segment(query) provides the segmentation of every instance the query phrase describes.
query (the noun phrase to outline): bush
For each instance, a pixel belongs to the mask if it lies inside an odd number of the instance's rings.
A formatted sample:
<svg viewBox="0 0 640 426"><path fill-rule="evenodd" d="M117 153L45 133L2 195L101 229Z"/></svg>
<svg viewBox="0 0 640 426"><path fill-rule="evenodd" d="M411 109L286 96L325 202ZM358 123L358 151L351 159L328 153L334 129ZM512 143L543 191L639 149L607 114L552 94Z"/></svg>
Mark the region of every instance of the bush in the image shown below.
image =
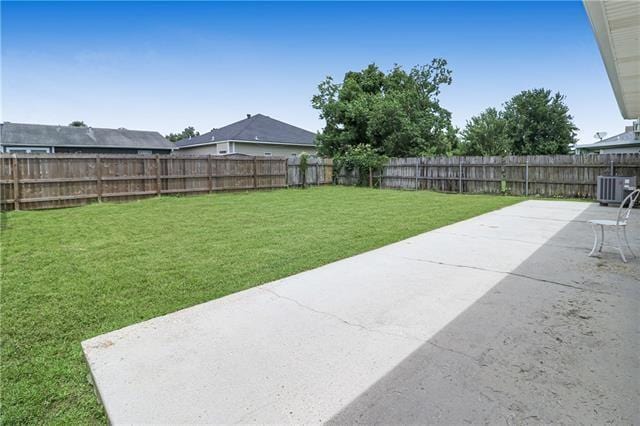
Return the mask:
<svg viewBox="0 0 640 426"><path fill-rule="evenodd" d="M382 167L388 161L388 157L378 152L368 144L359 144L359 145L348 147L345 152L334 157L334 172L338 174L341 169L348 171L358 170L359 174L359 184L366 184L370 170L376 170Z"/></svg>
<svg viewBox="0 0 640 426"><path fill-rule="evenodd" d="M302 188L306 188L306 173L308 169L308 162L309 156L306 152L302 152L299 156L300 164L299 162L299 167L301 178Z"/></svg>

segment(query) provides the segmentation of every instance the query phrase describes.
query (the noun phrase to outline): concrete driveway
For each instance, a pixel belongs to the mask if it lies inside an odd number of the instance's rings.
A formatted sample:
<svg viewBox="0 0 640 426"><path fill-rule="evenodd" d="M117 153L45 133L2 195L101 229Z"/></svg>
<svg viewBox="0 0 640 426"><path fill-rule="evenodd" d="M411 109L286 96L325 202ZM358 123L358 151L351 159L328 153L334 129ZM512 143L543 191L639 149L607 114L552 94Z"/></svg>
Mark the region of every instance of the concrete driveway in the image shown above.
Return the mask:
<svg viewBox="0 0 640 426"><path fill-rule="evenodd" d="M600 259L587 257L593 240L586 219L615 217L615 209L582 202L528 201L290 277L87 340L82 345L98 391L112 423L446 423L627 423L640 422L640 262L637 258L624 265L615 253L605 251ZM640 252L640 225L630 229L633 246Z"/></svg>

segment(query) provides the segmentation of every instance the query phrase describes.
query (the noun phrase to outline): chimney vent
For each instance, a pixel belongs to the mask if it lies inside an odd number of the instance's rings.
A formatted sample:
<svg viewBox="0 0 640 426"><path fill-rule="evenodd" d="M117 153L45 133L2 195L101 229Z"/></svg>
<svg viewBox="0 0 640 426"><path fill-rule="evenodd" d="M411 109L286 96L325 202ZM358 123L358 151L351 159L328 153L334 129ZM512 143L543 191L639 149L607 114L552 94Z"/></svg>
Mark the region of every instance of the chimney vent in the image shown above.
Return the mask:
<svg viewBox="0 0 640 426"><path fill-rule="evenodd" d="M246 114L247 119L251 118L251 114Z"/></svg>

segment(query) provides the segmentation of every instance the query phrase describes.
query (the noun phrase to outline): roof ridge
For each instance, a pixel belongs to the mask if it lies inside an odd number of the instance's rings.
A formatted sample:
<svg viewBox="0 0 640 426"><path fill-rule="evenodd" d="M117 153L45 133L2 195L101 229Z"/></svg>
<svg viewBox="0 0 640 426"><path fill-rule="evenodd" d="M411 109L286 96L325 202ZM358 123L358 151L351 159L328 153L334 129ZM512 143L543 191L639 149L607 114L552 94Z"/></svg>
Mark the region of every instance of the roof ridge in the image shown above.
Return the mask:
<svg viewBox="0 0 640 426"><path fill-rule="evenodd" d="M282 124L302 130L310 133L315 134L315 133L301 127L282 121L272 117L261 114L256 114L256 116L259 115Z"/></svg>
<svg viewBox="0 0 640 426"><path fill-rule="evenodd" d="M171 143L156 131L144 131L138 130L80 127L22 123L2 123L2 145L27 145L31 144L53 146L99 146L115 148L157 149L172 149Z"/></svg>
<svg viewBox="0 0 640 426"><path fill-rule="evenodd" d="M262 141L290 143L302 141L304 145L314 145L317 134L303 128L270 117L260 113L258 113L229 124L219 128L215 128L201 135L182 139L176 142L177 146L183 147L187 147L191 145L229 141L244 141L249 142ZM211 140L213 136L215 139Z"/></svg>
<svg viewBox="0 0 640 426"><path fill-rule="evenodd" d="M257 114L251 116L226 125L222 127L218 128L214 128L207 132L193 137L184 138L175 142L177 143L184 140L189 140L193 138L204 136L212 134L216 131L222 130L228 127L242 122L247 120L247 123L237 132L232 136L237 137L241 132L245 130L249 124L248 121L258 115L263 115L261 114ZM228 140L233 139L232 137Z"/></svg>
<svg viewBox="0 0 640 426"><path fill-rule="evenodd" d="M231 139L237 139L240 134L245 130L246 130L250 123L256 116L261 114L256 114L258 115L252 115L235 123L232 123L225 127L231 126L231 125L245 121L246 122L239 131L236 132Z"/></svg>
<svg viewBox="0 0 640 426"><path fill-rule="evenodd" d="M133 132L141 132L160 133L159 131L153 130L128 129L123 127L119 128L109 128L88 126L72 126L60 124L49 124L35 123L31 123L13 122L5 121L0 124L19 125L35 126L44 127L56 127L74 129L81 129L104 130L119 131L123 130Z"/></svg>

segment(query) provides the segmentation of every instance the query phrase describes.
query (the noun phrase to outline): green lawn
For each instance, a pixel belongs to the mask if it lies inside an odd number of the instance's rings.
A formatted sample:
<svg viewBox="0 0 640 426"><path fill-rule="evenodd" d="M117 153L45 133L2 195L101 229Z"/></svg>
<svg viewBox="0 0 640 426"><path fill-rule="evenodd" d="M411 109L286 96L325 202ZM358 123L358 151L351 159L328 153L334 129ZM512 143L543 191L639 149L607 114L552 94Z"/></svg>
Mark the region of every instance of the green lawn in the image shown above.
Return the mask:
<svg viewBox="0 0 640 426"><path fill-rule="evenodd" d="M342 187L324 187L304 190L222 194L182 198L166 197L122 204L96 204L84 207L57 210L7 213L3 217L2 230L1 357L1 423L84 423L107 422L87 379L88 371L81 352L80 342L87 338L312 268L520 201L513 197L470 195L447 195L424 191L411 192Z"/></svg>

